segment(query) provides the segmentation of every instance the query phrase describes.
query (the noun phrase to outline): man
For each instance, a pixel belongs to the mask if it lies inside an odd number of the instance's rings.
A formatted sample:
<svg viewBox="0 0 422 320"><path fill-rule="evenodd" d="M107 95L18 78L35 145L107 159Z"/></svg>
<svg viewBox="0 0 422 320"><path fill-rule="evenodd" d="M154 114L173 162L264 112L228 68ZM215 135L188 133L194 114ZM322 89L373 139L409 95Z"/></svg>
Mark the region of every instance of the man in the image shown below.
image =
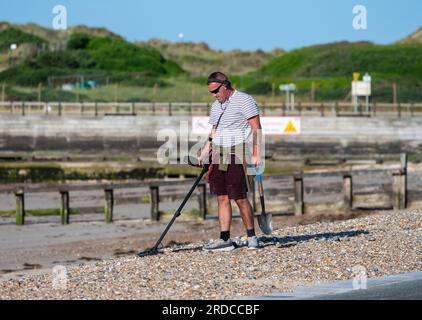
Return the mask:
<svg viewBox="0 0 422 320"><path fill-rule="evenodd" d="M247 170L250 165L257 167L261 165L258 133L261 128L259 110L256 102L251 96L233 89L226 75L220 72L215 72L208 77L208 90L216 99L211 108L209 123L213 125L208 142L203 149L199 158L202 165L208 158L211 150L213 155L209 175L210 191L217 196L220 233L220 239L204 246L204 250L215 251L229 251L234 249L230 236L230 231L232 216L231 200L234 200L239 208L242 219L245 226L248 238L248 248L253 249L260 248L255 232L253 211L247 196L249 181Z"/></svg>

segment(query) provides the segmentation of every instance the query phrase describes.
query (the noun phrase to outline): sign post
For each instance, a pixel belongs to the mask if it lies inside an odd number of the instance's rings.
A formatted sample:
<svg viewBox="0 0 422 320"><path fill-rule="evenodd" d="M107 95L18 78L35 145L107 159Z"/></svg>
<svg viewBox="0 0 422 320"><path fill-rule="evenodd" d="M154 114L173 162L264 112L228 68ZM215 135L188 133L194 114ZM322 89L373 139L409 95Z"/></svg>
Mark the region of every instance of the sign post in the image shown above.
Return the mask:
<svg viewBox="0 0 422 320"><path fill-rule="evenodd" d="M371 94L371 83L372 79L370 75L367 72L363 77L363 81L368 84L366 85L369 86L369 95L368 93L365 97L366 101L366 113L370 112L369 111L369 97Z"/></svg>
<svg viewBox="0 0 422 320"><path fill-rule="evenodd" d="M280 91L282 91L286 92L286 108L290 108L290 110L294 110L295 99L294 92L296 89L296 85L294 84L281 84L279 87Z"/></svg>
<svg viewBox="0 0 422 320"><path fill-rule="evenodd" d="M365 96L366 100L366 112L369 112L369 98L371 95L371 80L372 80L368 73L364 74L363 81L359 81L360 75L359 73L354 73L353 75L352 90L352 94L354 106L354 108L355 114L358 110L358 97L361 96Z"/></svg>

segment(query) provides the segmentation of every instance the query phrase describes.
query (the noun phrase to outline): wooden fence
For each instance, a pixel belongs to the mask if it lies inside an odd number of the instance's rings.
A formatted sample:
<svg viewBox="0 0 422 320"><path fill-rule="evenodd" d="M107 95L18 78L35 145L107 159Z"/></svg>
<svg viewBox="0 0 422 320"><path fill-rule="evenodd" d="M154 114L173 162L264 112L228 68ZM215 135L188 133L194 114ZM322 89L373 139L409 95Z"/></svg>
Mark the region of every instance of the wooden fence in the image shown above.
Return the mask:
<svg viewBox="0 0 422 320"><path fill-rule="evenodd" d="M71 209L69 205L69 191L92 190L97 190L101 188L104 192L104 215L106 223L113 223L114 197L114 190L122 188L139 187L141 183L124 183L122 184L114 184L79 186L51 186L39 189L35 192L55 191L60 193L61 199L60 215L62 224L69 224L69 215ZM402 154L399 168L392 173L392 194L391 196L394 210L407 208L407 154ZM160 188L166 186L176 186L180 185L182 181L158 181L143 185L149 186L150 194L150 216L152 221L159 221L161 213L159 209L160 201ZM305 201L304 196L304 178L313 174L308 174L298 173L293 175L292 180L294 188L294 215L299 216L304 214ZM343 179L343 207L351 210L354 206L353 171L344 172L340 171L335 174L341 175ZM25 192L34 192L29 186L27 189L21 188L14 190L16 201L16 225L25 225ZM197 194L199 213L199 218L206 219L207 215L207 189L204 182L198 185ZM256 189L254 185L252 196L252 203L254 212L258 211ZM2 188L1 192L11 192L7 188ZM190 180L183 180L183 183L190 183Z"/></svg>
<svg viewBox="0 0 422 320"><path fill-rule="evenodd" d="M113 103L88 102L84 103L40 102L30 102L0 102L0 114L31 115L69 116L73 115L90 117L111 116L163 115L171 116L182 115L209 115L210 107L209 103L180 102L176 103L142 103L138 102L124 103L123 102ZM292 107L287 107L285 103L278 103L258 102L264 116L318 116L322 117L326 116L349 117L373 117L380 116L395 117L399 118L404 117L414 117L422 115L422 103L371 103L367 111L365 104L359 104L357 108L351 103L339 102L298 102Z"/></svg>

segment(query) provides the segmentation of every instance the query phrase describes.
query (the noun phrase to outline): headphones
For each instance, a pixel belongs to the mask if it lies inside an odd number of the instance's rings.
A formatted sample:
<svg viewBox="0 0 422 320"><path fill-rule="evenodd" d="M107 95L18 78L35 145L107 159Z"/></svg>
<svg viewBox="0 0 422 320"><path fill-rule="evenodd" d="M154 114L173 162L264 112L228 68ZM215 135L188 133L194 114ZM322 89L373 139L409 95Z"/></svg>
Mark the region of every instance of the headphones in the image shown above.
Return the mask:
<svg viewBox="0 0 422 320"><path fill-rule="evenodd" d="M212 78L208 79L208 80L207 84L214 83L219 83L224 85L228 88L231 88L231 83L230 81L226 79L227 80L220 80L215 78Z"/></svg>

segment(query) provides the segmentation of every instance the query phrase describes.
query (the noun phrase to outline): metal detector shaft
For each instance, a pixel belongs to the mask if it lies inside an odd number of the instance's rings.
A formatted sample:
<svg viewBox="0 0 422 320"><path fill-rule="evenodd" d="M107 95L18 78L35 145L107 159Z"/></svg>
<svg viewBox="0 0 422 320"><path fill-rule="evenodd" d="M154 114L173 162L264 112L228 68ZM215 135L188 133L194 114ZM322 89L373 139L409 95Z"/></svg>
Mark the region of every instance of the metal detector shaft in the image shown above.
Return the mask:
<svg viewBox="0 0 422 320"><path fill-rule="evenodd" d="M157 253L158 252L158 248L170 228L178 216L179 217L181 214L181 212L197 186L201 180L202 178L209 169L209 164L205 164L200 174L196 179L194 183L188 193L179 207L176 211L173 217L160 237L153 248L147 251L151 254ZM138 255L143 256L142 252Z"/></svg>

